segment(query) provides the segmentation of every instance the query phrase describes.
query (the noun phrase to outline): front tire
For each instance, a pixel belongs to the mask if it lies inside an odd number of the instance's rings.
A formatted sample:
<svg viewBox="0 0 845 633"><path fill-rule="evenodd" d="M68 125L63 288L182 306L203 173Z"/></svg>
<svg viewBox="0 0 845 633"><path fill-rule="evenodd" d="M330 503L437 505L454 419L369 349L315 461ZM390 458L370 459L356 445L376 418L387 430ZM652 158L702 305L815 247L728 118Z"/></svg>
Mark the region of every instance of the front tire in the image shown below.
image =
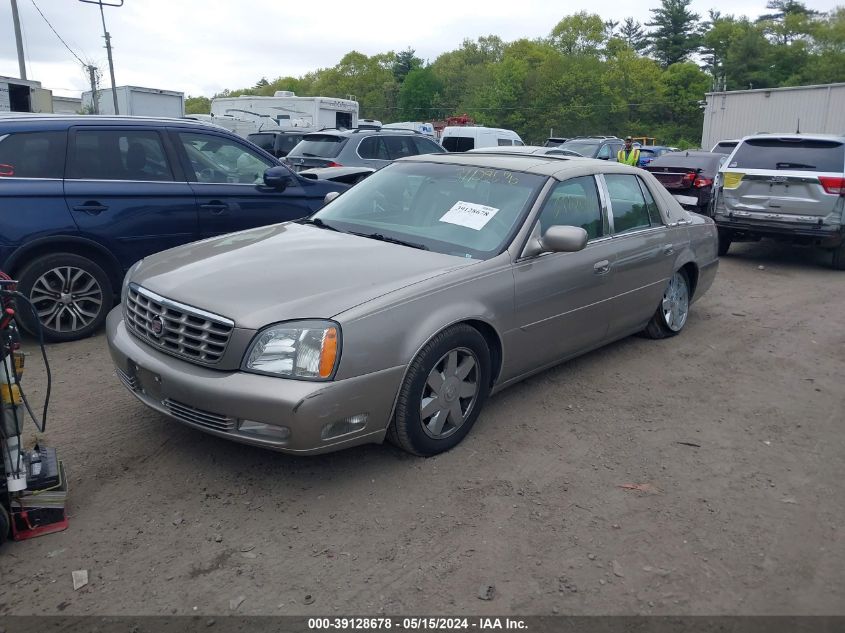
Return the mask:
<svg viewBox="0 0 845 633"><path fill-rule="evenodd" d="M664 339L679 334L685 325L688 317L690 302L690 285L687 273L682 269L675 272L669 281L660 304L645 330L646 335L653 339Z"/></svg>
<svg viewBox="0 0 845 633"><path fill-rule="evenodd" d="M484 337L473 327L466 325L456 325L438 334L425 346L411 363L397 400L396 411L388 435L390 441L409 453L421 456L430 456L449 450L458 444L471 430L490 391L490 352Z"/></svg>
<svg viewBox="0 0 845 633"><path fill-rule="evenodd" d="M98 264L88 258L70 253L58 253L37 258L25 267L19 275L20 290L32 303L38 314L37 322L28 305L18 305L18 315L25 330L37 337L40 324L45 340L51 342L62 342L76 340L90 336L102 326L113 303L113 289L108 276Z"/></svg>

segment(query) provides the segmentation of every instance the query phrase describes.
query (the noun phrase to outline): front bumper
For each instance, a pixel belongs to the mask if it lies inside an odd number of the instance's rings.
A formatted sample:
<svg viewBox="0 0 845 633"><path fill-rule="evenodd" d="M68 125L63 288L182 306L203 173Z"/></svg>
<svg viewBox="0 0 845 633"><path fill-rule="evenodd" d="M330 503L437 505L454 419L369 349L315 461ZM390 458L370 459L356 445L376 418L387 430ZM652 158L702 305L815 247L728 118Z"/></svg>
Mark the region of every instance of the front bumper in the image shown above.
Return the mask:
<svg viewBox="0 0 845 633"><path fill-rule="evenodd" d="M125 387L144 404L184 424L227 439L294 454L318 454L367 443L379 443L383 441L405 368L401 366L339 381L315 382L263 376L240 371L219 371L185 362L159 352L141 341L126 330L120 305L112 310L107 319L107 336L110 352L118 374ZM324 426L362 414L367 414L366 426L348 434L322 439ZM261 435L243 430L257 422L273 428L274 433ZM279 431L284 427L290 431L285 438Z"/></svg>

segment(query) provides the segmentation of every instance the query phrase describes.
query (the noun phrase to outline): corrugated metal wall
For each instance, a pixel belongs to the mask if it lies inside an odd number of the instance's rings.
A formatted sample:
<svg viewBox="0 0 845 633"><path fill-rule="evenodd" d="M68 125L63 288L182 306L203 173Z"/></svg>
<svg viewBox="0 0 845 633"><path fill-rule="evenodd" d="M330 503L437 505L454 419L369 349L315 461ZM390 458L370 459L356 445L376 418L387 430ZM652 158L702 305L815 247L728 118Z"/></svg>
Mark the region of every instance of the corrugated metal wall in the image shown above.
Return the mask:
<svg viewBox="0 0 845 633"><path fill-rule="evenodd" d="M795 133L800 127L801 132L845 134L845 83L818 86L711 93L707 93L702 139L702 148L709 149L719 140L743 137L750 134L770 132L775 133L782 132Z"/></svg>

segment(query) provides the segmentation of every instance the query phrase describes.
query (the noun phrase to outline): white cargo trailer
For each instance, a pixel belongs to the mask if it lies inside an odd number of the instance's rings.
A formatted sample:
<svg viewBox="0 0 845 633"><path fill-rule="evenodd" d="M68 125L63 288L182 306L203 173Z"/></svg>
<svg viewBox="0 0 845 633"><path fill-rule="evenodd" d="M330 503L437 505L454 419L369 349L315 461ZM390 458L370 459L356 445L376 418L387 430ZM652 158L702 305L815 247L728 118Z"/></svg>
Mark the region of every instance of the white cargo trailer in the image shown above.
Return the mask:
<svg viewBox="0 0 845 633"><path fill-rule="evenodd" d="M726 139L738 139L748 135L760 133L825 133L840 134L845 133L845 83L820 85L707 93L701 147L709 151L718 141Z"/></svg>
<svg viewBox="0 0 845 633"><path fill-rule="evenodd" d="M328 97L298 97L291 91L278 91L272 96L257 96L221 97L213 99L211 103L211 113L215 118L224 117L249 121L264 129L277 125L281 129L294 128L305 128L309 130L316 130L329 128L352 129L358 126L359 103L353 100ZM261 125L267 121L271 125Z"/></svg>
<svg viewBox="0 0 845 633"><path fill-rule="evenodd" d="M53 113L52 92L41 87L41 82L0 76L0 112Z"/></svg>
<svg viewBox="0 0 845 633"><path fill-rule="evenodd" d="M166 117L179 118L184 117L184 93L175 91L132 86L116 86L119 115ZM97 92L98 100L98 114L105 115L114 115L114 102L111 89L104 89ZM92 91L82 92L82 106L91 113L93 106Z"/></svg>

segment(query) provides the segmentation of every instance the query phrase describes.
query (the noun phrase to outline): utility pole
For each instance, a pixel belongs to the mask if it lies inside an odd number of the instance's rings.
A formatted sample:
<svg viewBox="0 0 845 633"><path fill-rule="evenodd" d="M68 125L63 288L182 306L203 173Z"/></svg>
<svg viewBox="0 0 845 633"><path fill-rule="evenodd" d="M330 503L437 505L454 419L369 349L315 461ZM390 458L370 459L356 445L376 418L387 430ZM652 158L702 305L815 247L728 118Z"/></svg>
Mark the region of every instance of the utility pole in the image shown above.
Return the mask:
<svg viewBox="0 0 845 633"><path fill-rule="evenodd" d="M87 64L86 69L88 70L92 96L92 114L99 114L99 108L98 104L99 98L97 86L97 67L92 64Z"/></svg>
<svg viewBox="0 0 845 633"><path fill-rule="evenodd" d="M110 35L107 30L104 15L104 6L109 6L118 8L123 6L124 0L114 0L114 3L104 2L104 0L79 0L82 2L94 4L98 4L100 8L103 29L107 52L111 82L114 110L114 114L118 115L119 111L114 68Z"/></svg>
<svg viewBox="0 0 845 633"><path fill-rule="evenodd" d="M19 69L20 79L26 80L27 78L21 32L20 22L17 4L17 0L11 0L11 4L12 16L16 41Z"/></svg>

